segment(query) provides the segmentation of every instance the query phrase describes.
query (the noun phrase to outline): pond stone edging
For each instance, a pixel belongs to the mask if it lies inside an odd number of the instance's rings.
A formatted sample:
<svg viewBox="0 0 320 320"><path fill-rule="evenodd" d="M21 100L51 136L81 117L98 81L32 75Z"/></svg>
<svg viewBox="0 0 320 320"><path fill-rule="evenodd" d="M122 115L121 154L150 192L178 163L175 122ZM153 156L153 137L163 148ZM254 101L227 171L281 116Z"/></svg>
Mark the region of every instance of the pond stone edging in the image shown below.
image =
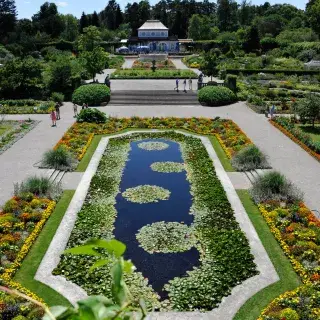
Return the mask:
<svg viewBox="0 0 320 320"><path fill-rule="evenodd" d="M239 285L233 288L230 295L223 298L218 308L205 313L195 312L157 312L149 314L148 319L170 320L179 319L193 319L232 320L235 315L242 305L251 297L262 289L278 281L279 278L273 265L258 236L256 231L249 218L233 186L217 155L210 141L207 137L190 134L177 130L173 131L188 136L192 136L200 138L214 164L215 170L218 177L222 184L235 215L235 217L240 226L241 230L246 234L259 274L246 280ZM82 288L61 276L55 276L51 274L59 263L61 255L65 249L75 223L78 213L81 209L89 189L90 183L97 170L100 161L104 153L110 139L136 133L142 133L159 132L164 130L148 130L144 131L132 131L121 134L117 134L102 138L76 191L49 247L35 275L35 279L47 285L61 294L70 301L74 305L78 301L87 297L86 293Z"/></svg>

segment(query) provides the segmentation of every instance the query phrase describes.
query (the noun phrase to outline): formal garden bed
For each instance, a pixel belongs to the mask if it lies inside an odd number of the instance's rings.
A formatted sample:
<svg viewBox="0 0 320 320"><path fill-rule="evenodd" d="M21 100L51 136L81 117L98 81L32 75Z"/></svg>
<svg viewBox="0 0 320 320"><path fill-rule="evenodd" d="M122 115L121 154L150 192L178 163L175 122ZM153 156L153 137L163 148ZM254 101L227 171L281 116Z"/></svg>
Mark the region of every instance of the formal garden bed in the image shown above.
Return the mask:
<svg viewBox="0 0 320 320"><path fill-rule="evenodd" d="M28 120L24 120L22 121L3 121L0 125L0 154L1 154L10 148L13 144L19 140L27 133L34 128L39 122L40 121Z"/></svg>
<svg viewBox="0 0 320 320"><path fill-rule="evenodd" d="M154 72L151 70L128 69L122 69L124 70L117 70L113 73L111 74L111 78L114 79L163 79L190 78L195 79L197 78L197 74L191 70L177 70L179 69L171 70L155 70Z"/></svg>
<svg viewBox="0 0 320 320"><path fill-rule="evenodd" d="M156 61L155 65L156 69L167 70L177 69L172 61L173 60L167 59L169 60L160 61ZM150 61L145 61L135 60L133 64L132 69L151 69L153 65L153 63L150 59Z"/></svg>
<svg viewBox="0 0 320 320"><path fill-rule="evenodd" d="M97 172L93 179L84 205L80 212L68 243L68 248L76 246L91 238L115 238L127 244L127 258L131 258L138 270L132 274L124 277L132 294L144 297L149 307L151 302L156 309L185 311L198 310L206 311L215 308L222 298L230 293L231 288L248 278L256 274L255 267L248 243L236 220L223 188L215 173L213 165L201 140L172 132L134 134L110 140ZM69 255L65 254L55 272L82 286L90 294L102 293L110 297L110 264L89 275L88 270L95 260L91 257ZM155 250L150 249L151 244L146 235L146 228L151 230L156 227L153 223L161 221L164 229L171 230L177 228L177 233L186 232L186 239L179 245L173 246L174 238L165 240L161 235L154 241L158 244ZM163 158L177 161L179 157L185 164L185 171L165 173L152 170L150 166ZM159 279L150 271L155 268L161 268L174 276L166 281ZM140 142L166 142L170 147L160 149L158 145L145 149L139 147ZM163 175L175 175L175 184L170 183L170 179L165 179ZM169 219L168 213L177 205L175 216ZM147 181L161 184L164 188L154 185L146 185ZM193 198L191 202L188 186L189 182ZM177 219L175 226L165 223ZM156 251L153 255L145 252L144 247L149 251ZM166 258L175 263L168 264L164 262ZM142 183L138 188L130 189L138 183ZM141 275L143 269L143 275L149 275L147 280ZM207 197L208 192L215 196ZM157 265L157 261L162 261L161 265ZM152 217L146 212L153 212ZM154 267L148 268L149 262ZM169 251L169 256L164 256Z"/></svg>
<svg viewBox="0 0 320 320"><path fill-rule="evenodd" d="M48 101L40 101L29 99L25 100L0 100L0 114L46 114L50 113L50 109L54 106L54 102Z"/></svg>

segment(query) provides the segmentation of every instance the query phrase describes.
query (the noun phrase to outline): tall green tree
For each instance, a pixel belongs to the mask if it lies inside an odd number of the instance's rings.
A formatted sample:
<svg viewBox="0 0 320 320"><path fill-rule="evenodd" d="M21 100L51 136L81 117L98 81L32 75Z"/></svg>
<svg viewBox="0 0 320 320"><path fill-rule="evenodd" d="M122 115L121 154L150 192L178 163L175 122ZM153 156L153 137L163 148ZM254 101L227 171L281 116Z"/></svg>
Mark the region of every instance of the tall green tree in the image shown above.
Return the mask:
<svg viewBox="0 0 320 320"><path fill-rule="evenodd" d="M233 31L237 29L238 22L237 7L237 3L232 0L218 0L217 3L218 7L217 8L217 14L218 26L221 31Z"/></svg>
<svg viewBox="0 0 320 320"><path fill-rule="evenodd" d="M40 32L44 32L49 35L53 38L57 38L62 32L64 28L64 24L62 19L58 12L57 5L54 3L45 2L40 8L40 10L37 14L33 15L32 19L33 23Z"/></svg>
<svg viewBox="0 0 320 320"><path fill-rule="evenodd" d="M0 41L4 41L9 32L13 31L16 23L17 12L14 0L0 0Z"/></svg>
<svg viewBox="0 0 320 320"><path fill-rule="evenodd" d="M306 8L306 13L310 24L314 31L320 36L320 0L311 0L308 4Z"/></svg>
<svg viewBox="0 0 320 320"><path fill-rule="evenodd" d="M79 27L80 33L83 33L84 28L87 28L89 25L89 23L87 15L83 12L80 19L79 23Z"/></svg>
<svg viewBox="0 0 320 320"><path fill-rule="evenodd" d="M310 94L304 99L303 99L298 103L297 110L298 115L305 120L311 122L314 129L315 125L315 121L320 119L320 97L316 94Z"/></svg>
<svg viewBox="0 0 320 320"><path fill-rule="evenodd" d="M243 44L244 50L247 52L253 52L260 49L260 40L258 28L254 25L248 29L246 34L244 43Z"/></svg>
<svg viewBox="0 0 320 320"><path fill-rule="evenodd" d="M96 11L94 11L93 15L92 13L91 21L91 25L94 26L99 27L100 25L100 21L98 15Z"/></svg>
<svg viewBox="0 0 320 320"><path fill-rule="evenodd" d="M80 56L81 61L83 66L92 77L92 78L94 82L96 74L102 72L103 70L104 69L108 67L107 65L108 59L108 53L105 52L103 48L99 47L95 47L92 51L84 51Z"/></svg>
<svg viewBox="0 0 320 320"><path fill-rule="evenodd" d="M193 14L189 22L188 35L188 37L194 40L206 40L211 39L211 34L210 36L211 30L211 26L212 24L208 16L201 16L198 14Z"/></svg>
<svg viewBox="0 0 320 320"><path fill-rule="evenodd" d="M101 38L101 33L97 27L95 26L89 26L89 27L83 29L83 34L79 36L78 41L78 47L80 51L93 51L100 43L102 39Z"/></svg>
<svg viewBox="0 0 320 320"><path fill-rule="evenodd" d="M65 40L70 41L74 41L77 39L79 32L79 28L78 19L74 16L70 14L66 14L68 15L62 15L61 17L63 21L64 25L64 31L62 32L61 37Z"/></svg>
<svg viewBox="0 0 320 320"><path fill-rule="evenodd" d="M217 70L218 63L218 59L216 55L211 51L209 52L205 53L203 57L203 60L200 65L200 70L207 76L211 77L211 81L212 81L212 77L218 75L218 68Z"/></svg>

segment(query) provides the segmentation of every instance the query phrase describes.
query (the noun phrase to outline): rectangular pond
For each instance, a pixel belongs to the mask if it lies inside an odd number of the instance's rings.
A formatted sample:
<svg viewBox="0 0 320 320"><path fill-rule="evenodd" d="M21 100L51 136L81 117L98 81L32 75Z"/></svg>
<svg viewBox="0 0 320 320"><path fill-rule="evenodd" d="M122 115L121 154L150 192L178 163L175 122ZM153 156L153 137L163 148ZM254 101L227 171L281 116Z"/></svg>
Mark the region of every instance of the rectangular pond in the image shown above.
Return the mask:
<svg viewBox="0 0 320 320"><path fill-rule="evenodd" d="M233 287L257 273L248 242L235 219L234 214L223 187L216 174L212 161L200 139L173 132L137 133L117 138L110 139L97 171L91 181L90 187L83 206L79 213L67 245L68 249L80 245L93 238L111 239L115 238L126 244L125 258L132 260L137 269L131 274L125 274L126 283L134 298L144 297L149 309L184 311L208 311L218 306L222 298L229 295ZM90 295L102 294L111 298L111 271L112 263L89 273L90 266L97 260L90 256L63 254L58 267L54 270L54 274L63 276L72 282L80 286Z"/></svg>

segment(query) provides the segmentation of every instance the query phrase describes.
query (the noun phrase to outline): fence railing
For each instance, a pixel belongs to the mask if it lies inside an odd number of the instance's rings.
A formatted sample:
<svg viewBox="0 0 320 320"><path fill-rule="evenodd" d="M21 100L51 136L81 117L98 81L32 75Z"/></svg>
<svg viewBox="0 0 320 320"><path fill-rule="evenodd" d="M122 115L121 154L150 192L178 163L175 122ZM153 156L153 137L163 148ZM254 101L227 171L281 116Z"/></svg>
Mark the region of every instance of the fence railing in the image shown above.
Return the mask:
<svg viewBox="0 0 320 320"><path fill-rule="evenodd" d="M209 86L225 86L225 83L211 82L208 83L198 82L198 90L204 87Z"/></svg>

